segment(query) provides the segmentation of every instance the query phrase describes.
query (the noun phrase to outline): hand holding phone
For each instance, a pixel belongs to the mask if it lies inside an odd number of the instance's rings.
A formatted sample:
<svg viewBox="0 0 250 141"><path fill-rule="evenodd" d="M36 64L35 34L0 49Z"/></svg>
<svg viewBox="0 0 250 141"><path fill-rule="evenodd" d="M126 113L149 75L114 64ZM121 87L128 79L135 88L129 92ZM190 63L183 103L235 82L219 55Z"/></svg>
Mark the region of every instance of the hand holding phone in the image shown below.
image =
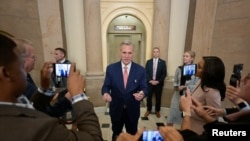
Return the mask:
<svg viewBox="0 0 250 141"><path fill-rule="evenodd" d="M158 130L145 130L143 133L141 140L142 141L163 141L163 137L161 135Z"/></svg>
<svg viewBox="0 0 250 141"><path fill-rule="evenodd" d="M60 77L68 77L69 75L70 68L71 64L67 64L55 63L53 68L55 76Z"/></svg>
<svg viewBox="0 0 250 141"><path fill-rule="evenodd" d="M184 65L183 68L183 76L191 76L196 74L197 70L197 65L195 64L191 64L189 65Z"/></svg>
<svg viewBox="0 0 250 141"><path fill-rule="evenodd" d="M241 76L241 75L243 67L243 64L235 64L233 68L233 73L230 78L229 84L232 86L237 87L237 82L239 87L240 84Z"/></svg>

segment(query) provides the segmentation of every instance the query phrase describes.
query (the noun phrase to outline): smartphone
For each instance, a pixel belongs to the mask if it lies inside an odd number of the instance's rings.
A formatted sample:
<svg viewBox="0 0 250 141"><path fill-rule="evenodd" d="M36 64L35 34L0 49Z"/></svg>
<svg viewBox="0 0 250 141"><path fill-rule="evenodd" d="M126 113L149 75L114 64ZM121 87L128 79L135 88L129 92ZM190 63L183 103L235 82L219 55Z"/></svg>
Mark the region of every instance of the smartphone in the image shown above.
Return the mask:
<svg viewBox="0 0 250 141"><path fill-rule="evenodd" d="M60 77L68 77L69 75L70 68L71 64L67 64L55 63L53 66L53 68L55 76Z"/></svg>
<svg viewBox="0 0 250 141"><path fill-rule="evenodd" d="M183 70L183 76L191 76L196 74L197 70L197 64L192 64L188 65L184 65Z"/></svg>
<svg viewBox="0 0 250 141"><path fill-rule="evenodd" d="M163 137L161 135L158 130L145 130L143 133L142 138L141 136L141 141L163 141Z"/></svg>
<svg viewBox="0 0 250 141"><path fill-rule="evenodd" d="M229 84L232 86L236 87L237 86L237 82L238 82L240 86L241 75L243 68L243 64L235 64L233 68L233 74L231 75Z"/></svg>

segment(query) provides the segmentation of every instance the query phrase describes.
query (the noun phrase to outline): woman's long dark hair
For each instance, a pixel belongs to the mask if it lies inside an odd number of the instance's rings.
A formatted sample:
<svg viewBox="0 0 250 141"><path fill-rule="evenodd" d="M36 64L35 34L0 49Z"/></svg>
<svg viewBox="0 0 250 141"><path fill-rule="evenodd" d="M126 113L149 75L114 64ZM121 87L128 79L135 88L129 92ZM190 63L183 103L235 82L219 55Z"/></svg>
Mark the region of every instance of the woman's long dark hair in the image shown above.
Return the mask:
<svg viewBox="0 0 250 141"><path fill-rule="evenodd" d="M204 56L203 59L205 63L204 62L203 74L201 80L201 88L205 91L204 87L208 87L216 89L218 89L220 93L221 97L221 101L223 101L225 97L226 86L224 82L225 74L225 67L223 62L219 57L213 56Z"/></svg>

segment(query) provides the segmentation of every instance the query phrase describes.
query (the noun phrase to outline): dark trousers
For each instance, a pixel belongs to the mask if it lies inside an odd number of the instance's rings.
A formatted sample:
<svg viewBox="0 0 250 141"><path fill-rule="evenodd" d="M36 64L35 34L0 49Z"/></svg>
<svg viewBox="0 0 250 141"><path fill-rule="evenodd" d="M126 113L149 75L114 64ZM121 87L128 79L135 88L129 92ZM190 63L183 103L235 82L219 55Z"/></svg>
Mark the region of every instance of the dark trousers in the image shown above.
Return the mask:
<svg viewBox="0 0 250 141"><path fill-rule="evenodd" d="M112 137L112 141L116 141L117 136L121 133L124 125L125 125L126 131L128 133L133 135L136 134L138 127L138 119L129 119L128 114L126 109L123 109L122 114L121 119L117 120L117 118L115 117L111 117L112 127L113 134Z"/></svg>
<svg viewBox="0 0 250 141"><path fill-rule="evenodd" d="M152 110L152 98L154 93L155 95L155 101L156 99L155 104L155 111L158 112L160 111L161 104L161 100L163 85L154 85L156 86L152 85L149 85L148 88L147 104L147 110L150 111Z"/></svg>

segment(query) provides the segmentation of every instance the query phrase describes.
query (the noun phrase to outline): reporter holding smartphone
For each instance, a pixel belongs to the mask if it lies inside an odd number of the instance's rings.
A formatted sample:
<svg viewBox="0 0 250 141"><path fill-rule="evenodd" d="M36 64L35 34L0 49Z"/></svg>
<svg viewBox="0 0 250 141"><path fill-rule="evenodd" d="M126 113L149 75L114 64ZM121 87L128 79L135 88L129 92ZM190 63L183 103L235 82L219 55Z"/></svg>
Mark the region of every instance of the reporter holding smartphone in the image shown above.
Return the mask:
<svg viewBox="0 0 250 141"><path fill-rule="evenodd" d="M167 118L167 125L169 126L173 126L174 124L179 125L180 125L182 120L180 108L179 110L179 101L180 97L185 91L187 87L191 90L193 90L195 86L199 79L199 78L194 75L188 75L188 72L187 75L185 70L190 70L188 69L190 65L196 65L194 64L193 64L195 57L195 52L191 51L185 51L183 55L183 65L177 67L175 74L173 85L175 90L173 95L172 98L170 106L170 112ZM185 69L184 68L185 66Z"/></svg>
<svg viewBox="0 0 250 141"><path fill-rule="evenodd" d="M192 92L192 98L196 100L202 104L203 105L211 106L217 108L221 107L221 101L223 101L225 97L226 86L224 81L225 75L225 67L223 62L219 57L215 56L203 56L201 60L198 63L196 76L200 78L200 81L198 81L193 91ZM198 116L192 109L191 111L191 118L192 130L196 132L197 134L201 134L204 130L203 126L206 122Z"/></svg>
<svg viewBox="0 0 250 141"><path fill-rule="evenodd" d="M0 120L1 121L0 128L0 133L1 141L15 141L19 140L26 141L36 140L57 141L74 141L78 140L97 141L103 141L100 126L97 115L95 114L93 104L84 97L83 89L84 85L84 79L78 70L74 72L74 64L70 70L71 72L69 78L68 87L71 99L69 99L76 111L77 119L78 119L77 126L78 130L74 131L70 130L56 118L52 117L34 109L30 103L19 103L17 98L23 94L27 86L26 73L24 69L24 51L21 47L19 42L4 34L0 33L0 78L0 90L1 88L0 105L1 113ZM45 63L41 71L41 85L45 90L49 88L50 82L50 71L51 63ZM35 94L41 94L40 92Z"/></svg>

